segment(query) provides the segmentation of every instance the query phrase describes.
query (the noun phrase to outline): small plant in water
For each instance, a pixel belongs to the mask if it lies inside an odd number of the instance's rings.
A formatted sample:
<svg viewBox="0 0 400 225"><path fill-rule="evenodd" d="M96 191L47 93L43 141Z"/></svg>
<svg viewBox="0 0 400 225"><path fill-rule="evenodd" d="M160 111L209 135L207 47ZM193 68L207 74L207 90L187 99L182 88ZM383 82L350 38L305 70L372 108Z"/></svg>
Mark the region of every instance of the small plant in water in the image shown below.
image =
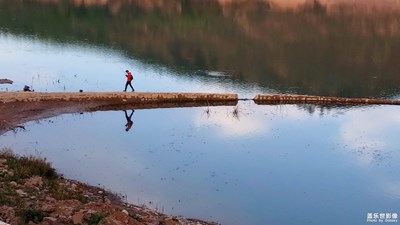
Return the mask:
<svg viewBox="0 0 400 225"><path fill-rule="evenodd" d="M207 109L204 110L204 112L207 116L207 120L210 116L211 114L210 108L208 106Z"/></svg>
<svg viewBox="0 0 400 225"><path fill-rule="evenodd" d="M238 120L240 120L239 115L240 111L239 113L239 109L237 105L232 112L233 119L234 118Z"/></svg>

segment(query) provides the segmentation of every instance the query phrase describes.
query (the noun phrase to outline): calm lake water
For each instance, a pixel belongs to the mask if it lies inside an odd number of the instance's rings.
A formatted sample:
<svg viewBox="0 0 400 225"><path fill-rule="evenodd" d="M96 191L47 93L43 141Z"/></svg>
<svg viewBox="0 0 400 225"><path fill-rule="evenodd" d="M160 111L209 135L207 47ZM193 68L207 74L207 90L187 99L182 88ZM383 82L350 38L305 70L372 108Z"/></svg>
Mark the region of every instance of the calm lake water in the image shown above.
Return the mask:
<svg viewBox="0 0 400 225"><path fill-rule="evenodd" d="M66 177L105 188L125 196L128 202L155 208L165 213L215 221L228 225L267 224L375 224L367 221L368 213L400 214L400 142L397 136L400 131L400 106L367 106L256 105L251 101L240 101L237 106L137 110L132 114L133 128L125 131L126 120L124 111L102 111L91 113L61 115L24 124L26 130L12 130L0 136L0 148L10 148L17 154L32 154L47 158L57 170ZM0 2L0 78L13 79L14 85L0 85L0 91L20 91L25 84L37 91L50 92L79 91L123 91L125 79L124 71L129 68L135 77L133 83L137 91L174 92L205 92L238 93L241 98L251 98L260 93L292 93L350 97L399 98L400 10L397 1L370 1L346 3L338 0L303 3L309 1L250 1L232 4L221 1L114 1L99 3L72 1L4 1Z"/></svg>

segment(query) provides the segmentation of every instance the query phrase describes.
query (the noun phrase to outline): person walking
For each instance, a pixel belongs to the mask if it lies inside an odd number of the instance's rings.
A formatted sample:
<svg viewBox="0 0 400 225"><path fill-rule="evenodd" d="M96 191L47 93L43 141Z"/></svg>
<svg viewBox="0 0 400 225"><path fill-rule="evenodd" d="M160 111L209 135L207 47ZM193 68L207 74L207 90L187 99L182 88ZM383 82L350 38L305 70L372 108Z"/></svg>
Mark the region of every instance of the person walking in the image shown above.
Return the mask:
<svg viewBox="0 0 400 225"><path fill-rule="evenodd" d="M133 92L135 91L131 83L131 82L133 79L133 77L130 71L128 70L126 70L126 74L125 76L127 77L127 81L126 82L124 92L126 92L128 85L132 88L132 92Z"/></svg>

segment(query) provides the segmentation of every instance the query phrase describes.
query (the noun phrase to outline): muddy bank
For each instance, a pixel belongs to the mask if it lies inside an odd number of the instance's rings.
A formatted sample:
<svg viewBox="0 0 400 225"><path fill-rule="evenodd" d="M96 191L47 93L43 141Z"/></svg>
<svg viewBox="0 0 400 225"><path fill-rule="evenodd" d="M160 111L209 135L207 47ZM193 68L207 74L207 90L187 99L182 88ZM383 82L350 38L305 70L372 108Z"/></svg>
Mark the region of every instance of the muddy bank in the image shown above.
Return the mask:
<svg viewBox="0 0 400 225"><path fill-rule="evenodd" d="M47 118L68 113L77 113L98 111L119 110L136 109L159 108L186 107L215 106L222 105L236 105L238 97L236 94L218 94L196 93L122 93L109 93L46 93L24 92L4 92L0 94L0 135L29 121Z"/></svg>

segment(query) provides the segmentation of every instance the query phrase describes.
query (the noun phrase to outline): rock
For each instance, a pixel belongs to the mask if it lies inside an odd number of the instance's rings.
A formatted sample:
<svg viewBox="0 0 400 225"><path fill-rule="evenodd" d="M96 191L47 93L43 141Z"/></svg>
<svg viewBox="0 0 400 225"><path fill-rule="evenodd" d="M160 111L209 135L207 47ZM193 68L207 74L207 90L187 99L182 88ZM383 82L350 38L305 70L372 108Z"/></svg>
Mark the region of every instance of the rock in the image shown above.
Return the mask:
<svg viewBox="0 0 400 225"><path fill-rule="evenodd" d="M6 221L3 221L9 223L15 220L15 211L12 207L4 206L0 206L0 217Z"/></svg>
<svg viewBox="0 0 400 225"><path fill-rule="evenodd" d="M113 207L109 204L102 203L96 202L90 202L81 207L81 210L84 210L88 212L96 212L92 214L94 214L106 212L113 212L115 211Z"/></svg>
<svg viewBox="0 0 400 225"><path fill-rule="evenodd" d="M14 82L12 80L6 79L0 79L0 84L11 84Z"/></svg>
<svg viewBox="0 0 400 225"><path fill-rule="evenodd" d="M46 221L43 221L39 224L42 225L52 225L50 223Z"/></svg>
<svg viewBox="0 0 400 225"><path fill-rule="evenodd" d="M157 221L155 218L151 217L142 217L141 216L140 221L146 223L151 223L152 224L156 221Z"/></svg>
<svg viewBox="0 0 400 225"><path fill-rule="evenodd" d="M21 197L27 197L28 196L27 193L26 194L23 190L19 189L15 191L17 192L16 193Z"/></svg>
<svg viewBox="0 0 400 225"><path fill-rule="evenodd" d="M46 196L45 199L47 202L54 202L57 200L49 196Z"/></svg>
<svg viewBox="0 0 400 225"><path fill-rule="evenodd" d="M100 221L99 225L141 225L143 224L130 217L121 211L119 211L111 214L102 220Z"/></svg>
<svg viewBox="0 0 400 225"><path fill-rule="evenodd" d="M0 159L0 165L2 165L6 163L7 161L7 159Z"/></svg>
<svg viewBox="0 0 400 225"><path fill-rule="evenodd" d="M0 166L0 175L3 177L9 172L5 169L1 167L1 164Z"/></svg>
<svg viewBox="0 0 400 225"><path fill-rule="evenodd" d="M19 185L14 181L12 181L11 180L10 185L15 188L16 187Z"/></svg>
<svg viewBox="0 0 400 225"><path fill-rule="evenodd" d="M73 191L77 191L77 185L75 184L71 184L70 189Z"/></svg>
<svg viewBox="0 0 400 225"><path fill-rule="evenodd" d="M31 92L32 91L28 85L25 85L23 89L24 92Z"/></svg>
<svg viewBox="0 0 400 225"><path fill-rule="evenodd" d="M40 208L41 210L42 211L48 213L50 213L56 211L56 209L54 205L52 204L45 204Z"/></svg>
<svg viewBox="0 0 400 225"><path fill-rule="evenodd" d="M10 177L13 177L14 176L14 172L12 171L8 171L7 175Z"/></svg>
<svg viewBox="0 0 400 225"><path fill-rule="evenodd" d="M81 212L77 212L79 213L74 214L72 217L73 224L82 224L84 216L85 215Z"/></svg>
<svg viewBox="0 0 400 225"><path fill-rule="evenodd" d="M123 209L122 212L129 216L129 214L127 210Z"/></svg>
<svg viewBox="0 0 400 225"><path fill-rule="evenodd" d="M98 212L96 210L90 209L85 212L88 214L95 214Z"/></svg>
<svg viewBox="0 0 400 225"><path fill-rule="evenodd" d="M162 222L163 225L179 225L181 224L179 220L175 218L168 218L163 221Z"/></svg>
<svg viewBox="0 0 400 225"><path fill-rule="evenodd" d="M57 202L57 205L55 209L56 209L54 213L56 213L58 214L60 218L70 218L76 210L78 208L83 204L78 201L79 200L62 200Z"/></svg>
<svg viewBox="0 0 400 225"><path fill-rule="evenodd" d="M45 217L44 219L43 217L43 222L44 222L50 225L61 225L61 223L56 220L58 219L51 217Z"/></svg>
<svg viewBox="0 0 400 225"><path fill-rule="evenodd" d="M36 176L34 176L32 177L27 180L26 179L25 186L32 187L41 187L43 185L43 181L42 177Z"/></svg>

